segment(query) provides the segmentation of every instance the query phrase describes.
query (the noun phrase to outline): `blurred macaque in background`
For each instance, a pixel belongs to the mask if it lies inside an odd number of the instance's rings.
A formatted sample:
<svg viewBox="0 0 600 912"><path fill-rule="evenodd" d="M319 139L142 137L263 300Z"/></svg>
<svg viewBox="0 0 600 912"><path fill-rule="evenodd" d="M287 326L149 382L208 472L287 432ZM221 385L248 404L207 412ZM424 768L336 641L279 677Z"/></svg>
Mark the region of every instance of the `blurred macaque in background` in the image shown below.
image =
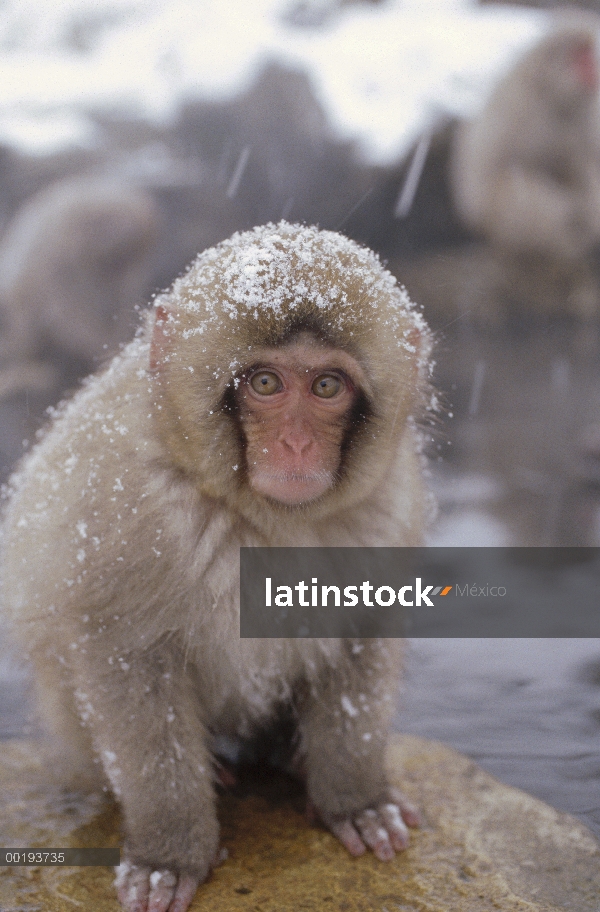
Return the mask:
<svg viewBox="0 0 600 912"><path fill-rule="evenodd" d="M26 203L8 227L0 251L0 302L4 327L2 349L4 357L21 361L53 359L53 366L77 377L93 371L98 359L116 353L119 343L130 340L134 323L133 304L143 302L150 253L157 240L157 213L152 200L143 192L110 181L79 178L56 183Z"/></svg>
<svg viewBox="0 0 600 912"><path fill-rule="evenodd" d="M600 237L600 118L598 108L598 66L595 28L599 23L575 15L556 27L545 39L525 55L496 88L482 112L475 119L462 125L457 131L451 163L453 199L464 223L488 242L497 258L507 303L536 306L546 312L569 313L584 320L598 314L597 256Z"/></svg>
<svg viewBox="0 0 600 912"><path fill-rule="evenodd" d="M450 429L453 445L446 457L468 477L493 478L494 512L513 538L491 531L491 544L597 544L599 457L589 451L590 430L597 426L600 405L597 378L598 337L600 320L600 133L598 103L597 19L576 13L559 17L543 39L527 51L500 81L479 114L472 121L451 120L423 135L399 166L382 173L364 213L357 212L350 230L381 252L444 338L438 346L438 384L447 391L455 415ZM481 514L476 493L467 513L476 523Z"/></svg>
<svg viewBox="0 0 600 912"><path fill-rule="evenodd" d="M458 317L493 327L502 325L508 320L524 321L557 317L588 321L598 317L600 302L600 118L598 100L597 32L600 20L590 15L573 13L559 17L546 36L523 55L496 86L482 110L472 120L437 119L396 167L381 169L369 201L351 220L350 233L379 250L440 327Z"/></svg>
<svg viewBox="0 0 600 912"><path fill-rule="evenodd" d="M487 365L486 391L478 406L485 410L487 427L484 459L508 481L512 498L530 518L524 539L533 544L591 544L597 534L598 461L590 454L588 423L598 416L597 368L598 324L600 317L600 125L597 33L600 19L574 12L563 17L542 41L526 53L495 89L481 113L455 130L449 169L453 201L464 224L484 241L482 246L474 246L456 273L460 278L456 286L471 320L496 327L512 320L511 338L494 342L490 356L481 357L487 346L480 342L479 366ZM519 362L514 378L527 392L526 400L510 383L508 366L512 358ZM489 402L495 360L498 397ZM516 422L510 404L521 400ZM504 442L509 435L514 449L509 457ZM498 402L505 401L505 411L499 415Z"/></svg>
<svg viewBox="0 0 600 912"><path fill-rule="evenodd" d="M25 203L10 223L0 243L0 408L3 414L2 458L10 465L22 447L22 438L28 434L45 407L56 402L60 396L132 338L138 321L135 308L147 299L151 255L158 241L158 212L150 195L120 182L102 178L80 177L56 182Z"/></svg>

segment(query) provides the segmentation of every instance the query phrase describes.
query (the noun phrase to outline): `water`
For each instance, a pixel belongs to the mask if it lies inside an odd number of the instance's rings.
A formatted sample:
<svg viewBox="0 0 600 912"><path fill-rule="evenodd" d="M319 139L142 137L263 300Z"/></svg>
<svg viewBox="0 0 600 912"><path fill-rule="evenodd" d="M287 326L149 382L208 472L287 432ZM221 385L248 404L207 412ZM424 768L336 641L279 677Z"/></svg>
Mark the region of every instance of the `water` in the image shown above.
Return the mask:
<svg viewBox="0 0 600 912"><path fill-rule="evenodd" d="M504 782L521 788L562 810L576 815L600 838L600 639L420 639L411 641L407 678L397 725L400 730L442 741L467 754Z"/></svg>

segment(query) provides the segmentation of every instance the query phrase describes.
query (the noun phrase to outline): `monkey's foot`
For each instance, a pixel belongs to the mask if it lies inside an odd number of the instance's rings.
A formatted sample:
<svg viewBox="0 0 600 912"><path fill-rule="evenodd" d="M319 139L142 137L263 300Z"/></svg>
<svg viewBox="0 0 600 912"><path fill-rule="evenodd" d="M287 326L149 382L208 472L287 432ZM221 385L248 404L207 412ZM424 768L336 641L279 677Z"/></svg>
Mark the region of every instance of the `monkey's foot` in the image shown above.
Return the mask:
<svg viewBox="0 0 600 912"><path fill-rule="evenodd" d="M201 878L189 874L177 873L168 869L154 870L150 867L137 865L124 861L119 868L115 883L119 900L127 912L187 912L196 892Z"/></svg>
<svg viewBox="0 0 600 912"><path fill-rule="evenodd" d="M349 818L324 821L332 832L353 856L362 855L369 847L380 861L389 861L394 858L396 852L401 852L407 847L409 840L408 826L417 828L420 824L420 813L411 802L407 801L401 793L394 789L390 793L390 799L373 808L369 808Z"/></svg>

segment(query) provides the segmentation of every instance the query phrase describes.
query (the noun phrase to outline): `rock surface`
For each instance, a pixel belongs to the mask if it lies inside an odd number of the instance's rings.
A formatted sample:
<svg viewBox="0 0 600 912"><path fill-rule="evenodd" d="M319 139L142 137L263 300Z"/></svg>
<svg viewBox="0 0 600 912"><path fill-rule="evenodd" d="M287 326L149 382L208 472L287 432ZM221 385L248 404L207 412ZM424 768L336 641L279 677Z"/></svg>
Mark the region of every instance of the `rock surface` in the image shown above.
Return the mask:
<svg viewBox="0 0 600 912"><path fill-rule="evenodd" d="M335 912L530 912L598 912L600 892L600 846L582 824L520 791L503 785L463 756L438 743L407 735L393 740L388 757L393 781L422 807L424 827L412 833L410 848L390 864L379 863L370 855L353 860L328 832L308 825L302 811L303 797L298 785L276 775L243 779L241 787L221 798L222 844L229 856L197 893L192 912ZM11 740L0 745L0 807L3 846L119 846L119 814L112 802L69 795L48 784L36 741ZM4 912L68 912L78 909L118 912L110 868L0 868L0 909Z"/></svg>

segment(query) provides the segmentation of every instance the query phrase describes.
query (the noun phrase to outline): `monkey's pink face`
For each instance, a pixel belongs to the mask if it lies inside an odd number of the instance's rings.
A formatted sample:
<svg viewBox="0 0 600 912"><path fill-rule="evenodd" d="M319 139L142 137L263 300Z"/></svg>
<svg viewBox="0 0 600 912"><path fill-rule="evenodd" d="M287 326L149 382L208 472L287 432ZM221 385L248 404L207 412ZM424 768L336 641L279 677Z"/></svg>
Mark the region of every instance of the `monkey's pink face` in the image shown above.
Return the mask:
<svg viewBox="0 0 600 912"><path fill-rule="evenodd" d="M592 39L588 41L581 41L576 44L571 53L571 64L574 69L578 83L584 88L593 94L597 92L599 79L598 72L598 62L596 56L596 51Z"/></svg>
<svg viewBox="0 0 600 912"><path fill-rule="evenodd" d="M256 366L244 375L238 389L238 399L246 447L246 462L250 486L257 492L285 504L296 505L318 498L334 485L339 475L342 445L351 427L352 410L356 400L362 372L357 362L345 352L305 343L296 343L285 347L262 352Z"/></svg>

